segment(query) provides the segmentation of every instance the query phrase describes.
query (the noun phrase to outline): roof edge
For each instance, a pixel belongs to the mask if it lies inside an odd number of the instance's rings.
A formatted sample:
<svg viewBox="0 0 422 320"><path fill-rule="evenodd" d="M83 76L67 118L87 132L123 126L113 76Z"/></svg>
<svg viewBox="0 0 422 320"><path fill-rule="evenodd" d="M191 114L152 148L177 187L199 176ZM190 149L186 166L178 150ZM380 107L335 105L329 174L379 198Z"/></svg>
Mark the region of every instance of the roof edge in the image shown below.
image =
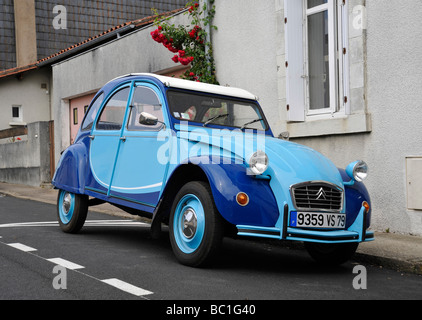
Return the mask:
<svg viewBox="0 0 422 320"><path fill-rule="evenodd" d="M164 76L150 73L130 73L110 80L107 84L117 80L126 78L127 77L144 76L148 76L156 79L161 82L165 86L171 88L175 88L188 90L195 91L200 91L208 93L241 98L251 100L258 100L258 97L250 92L244 89L234 87L230 87L199 82L177 78Z"/></svg>
<svg viewBox="0 0 422 320"><path fill-rule="evenodd" d="M103 41L107 41L114 36L123 32L128 32L144 27L149 24L153 24L157 16L149 16L139 19L126 22L114 27L74 45L53 54L48 57L39 60L31 64L24 66L7 69L0 72L0 79L19 74L46 66L50 65L60 60L68 58L70 56L78 54L86 48L89 48ZM177 14L187 9L185 8L180 8L168 12L160 13L158 17L169 17Z"/></svg>

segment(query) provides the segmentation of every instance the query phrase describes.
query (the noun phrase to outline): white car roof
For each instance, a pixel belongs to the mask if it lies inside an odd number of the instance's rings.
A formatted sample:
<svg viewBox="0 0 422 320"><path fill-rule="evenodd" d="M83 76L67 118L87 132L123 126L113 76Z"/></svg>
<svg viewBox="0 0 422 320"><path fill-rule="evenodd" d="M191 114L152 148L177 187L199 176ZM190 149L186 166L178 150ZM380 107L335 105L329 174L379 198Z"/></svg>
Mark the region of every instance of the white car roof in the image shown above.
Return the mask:
<svg viewBox="0 0 422 320"><path fill-rule="evenodd" d="M148 76L153 77L160 81L167 87L177 88L210 93L222 95L242 98L252 100L258 100L257 96L243 89L223 86L215 85L187 80L148 73L132 73L116 78L111 81L130 76Z"/></svg>

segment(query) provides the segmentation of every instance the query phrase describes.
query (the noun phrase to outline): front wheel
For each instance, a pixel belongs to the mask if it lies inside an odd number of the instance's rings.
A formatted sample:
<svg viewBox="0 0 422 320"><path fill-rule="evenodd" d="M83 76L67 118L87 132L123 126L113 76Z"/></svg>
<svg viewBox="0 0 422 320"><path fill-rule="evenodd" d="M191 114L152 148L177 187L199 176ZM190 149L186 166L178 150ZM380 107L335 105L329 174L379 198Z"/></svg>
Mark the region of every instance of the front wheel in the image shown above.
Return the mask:
<svg viewBox="0 0 422 320"><path fill-rule="evenodd" d="M60 189L58 196L57 205L57 214L59 223L62 230L66 233L78 233L84 225L87 216L88 208L88 197L84 195L74 194Z"/></svg>
<svg viewBox="0 0 422 320"><path fill-rule="evenodd" d="M198 267L210 262L212 258L218 250L223 236L223 224L222 219L215 206L209 186L205 183L201 182L189 182L183 187L176 196L171 209L169 228L171 245L174 253L179 262L185 265L194 267Z"/></svg>
<svg viewBox="0 0 422 320"><path fill-rule="evenodd" d="M319 263L325 265L339 265L344 263L350 259L353 256L357 249L359 244L357 243L343 243L333 244L319 243L305 242L305 247L311 257Z"/></svg>

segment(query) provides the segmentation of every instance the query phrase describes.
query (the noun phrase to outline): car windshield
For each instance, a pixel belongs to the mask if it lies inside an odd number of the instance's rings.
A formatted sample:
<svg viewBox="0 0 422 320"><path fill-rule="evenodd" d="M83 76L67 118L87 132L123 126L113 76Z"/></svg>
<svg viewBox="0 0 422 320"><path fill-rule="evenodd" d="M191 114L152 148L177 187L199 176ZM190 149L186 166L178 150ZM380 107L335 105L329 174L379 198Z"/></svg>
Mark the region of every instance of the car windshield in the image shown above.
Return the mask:
<svg viewBox="0 0 422 320"><path fill-rule="evenodd" d="M189 93L172 90L168 90L168 98L170 110L173 117L180 120L199 123L203 126L219 125L244 129L266 130L267 126L262 112L257 103L252 101L238 100L234 98L228 97L213 96L199 93Z"/></svg>

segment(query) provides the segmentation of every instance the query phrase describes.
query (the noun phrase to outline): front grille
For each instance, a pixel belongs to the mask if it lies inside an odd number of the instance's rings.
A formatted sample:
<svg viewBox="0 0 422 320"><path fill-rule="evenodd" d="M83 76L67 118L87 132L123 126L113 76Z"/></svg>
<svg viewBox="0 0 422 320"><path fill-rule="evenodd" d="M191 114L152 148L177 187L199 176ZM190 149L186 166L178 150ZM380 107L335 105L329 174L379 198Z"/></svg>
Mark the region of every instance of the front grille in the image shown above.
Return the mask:
<svg viewBox="0 0 422 320"><path fill-rule="evenodd" d="M295 207L299 210L318 211L340 212L343 207L343 190L336 186L328 183L314 182L307 182L309 183L304 183L293 186L291 190Z"/></svg>

